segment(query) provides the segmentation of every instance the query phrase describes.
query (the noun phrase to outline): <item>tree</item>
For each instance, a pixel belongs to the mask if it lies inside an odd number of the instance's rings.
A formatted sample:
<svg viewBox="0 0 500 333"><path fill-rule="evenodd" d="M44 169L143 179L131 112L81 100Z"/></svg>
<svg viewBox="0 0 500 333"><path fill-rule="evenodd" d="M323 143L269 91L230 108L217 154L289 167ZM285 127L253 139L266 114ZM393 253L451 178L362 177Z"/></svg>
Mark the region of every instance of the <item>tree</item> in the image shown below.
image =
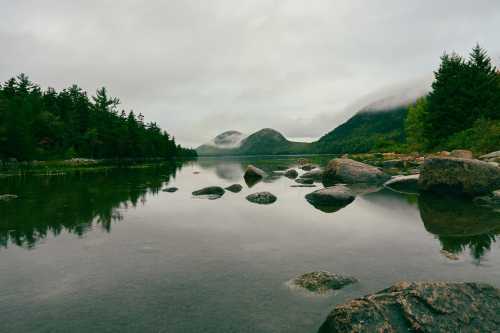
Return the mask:
<svg viewBox="0 0 500 333"><path fill-rule="evenodd" d="M415 104L409 107L406 120L405 121L405 127L406 139L410 149L413 151L421 151L427 148L428 144L428 141L425 135L425 120L427 116L428 112L427 97L422 97L417 100Z"/></svg>

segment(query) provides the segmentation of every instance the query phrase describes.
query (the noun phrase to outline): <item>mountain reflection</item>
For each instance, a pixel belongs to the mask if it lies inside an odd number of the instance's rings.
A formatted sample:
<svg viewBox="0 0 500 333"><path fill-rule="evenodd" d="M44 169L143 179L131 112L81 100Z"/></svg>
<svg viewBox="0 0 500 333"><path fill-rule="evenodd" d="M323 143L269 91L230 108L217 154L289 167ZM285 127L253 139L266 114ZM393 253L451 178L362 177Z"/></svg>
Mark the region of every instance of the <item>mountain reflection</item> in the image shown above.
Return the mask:
<svg viewBox="0 0 500 333"><path fill-rule="evenodd" d="M418 200L421 218L427 231L437 236L441 244L443 250L457 254L469 249L473 258L479 261L491 248L491 245L496 241L496 236L500 234L500 213L489 208L477 206L469 200L443 197L428 194L420 196Z"/></svg>
<svg viewBox="0 0 500 333"><path fill-rule="evenodd" d="M22 247L31 248L50 234L57 235L65 231L82 236L96 224L109 233L112 222L123 220L119 209L125 209L145 202L147 193L155 194L175 175L180 166L172 164L163 164L153 168L137 169L117 169L106 172L68 175L51 177L12 177L1 180L2 193L15 193L19 199L4 203L0 203L0 247L6 247L11 243Z"/></svg>

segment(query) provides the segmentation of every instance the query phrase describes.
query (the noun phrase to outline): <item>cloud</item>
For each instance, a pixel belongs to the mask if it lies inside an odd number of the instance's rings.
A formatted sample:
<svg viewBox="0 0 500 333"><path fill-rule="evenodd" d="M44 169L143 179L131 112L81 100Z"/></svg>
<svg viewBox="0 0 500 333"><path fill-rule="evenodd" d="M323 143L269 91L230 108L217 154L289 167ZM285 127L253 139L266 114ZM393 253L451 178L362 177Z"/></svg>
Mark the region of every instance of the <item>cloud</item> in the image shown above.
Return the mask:
<svg viewBox="0 0 500 333"><path fill-rule="evenodd" d="M478 41L496 57L500 52L497 33L500 29L500 2L484 0L475 2L454 0L405 2L395 0L375 1L349 0L339 1L259 0L249 1L223 0L115 1L107 0L43 1L3 1L0 16L0 43L3 47L0 62L0 78L4 80L23 71L42 85L60 88L76 83L90 92L103 85L121 99L124 108L140 112L176 136L179 142L194 146L207 141L225 130L236 129L246 133L265 127L273 127L290 137L318 137L330 130L350 114L353 105L366 104L378 99L386 87L395 87L430 76L438 64L440 55L446 50L466 53Z"/></svg>

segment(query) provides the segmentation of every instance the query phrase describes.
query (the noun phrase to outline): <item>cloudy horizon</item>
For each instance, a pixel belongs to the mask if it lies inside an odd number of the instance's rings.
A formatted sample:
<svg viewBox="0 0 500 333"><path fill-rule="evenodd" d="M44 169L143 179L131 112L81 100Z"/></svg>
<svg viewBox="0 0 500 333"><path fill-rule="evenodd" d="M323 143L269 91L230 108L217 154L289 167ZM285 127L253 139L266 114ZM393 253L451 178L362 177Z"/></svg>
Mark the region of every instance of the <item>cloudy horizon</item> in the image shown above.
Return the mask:
<svg viewBox="0 0 500 333"><path fill-rule="evenodd" d="M233 129L247 134L269 126L294 139L312 140L328 132L361 108L381 98L407 99L427 90L442 53L455 51L465 56L476 43L481 44L498 64L500 57L500 47L497 34L500 29L500 1L422 1L410 3L393 0L377 1L234 1L227 0L199 1L179 0L142 2L136 1L54 1L14 1L0 0L0 42L3 47L0 62L0 80L4 81L22 72L43 87L49 86L60 89L76 83L92 95L98 87L106 86L112 95L121 99L122 108L144 114L147 121L155 121L184 145L195 146L208 141L218 134Z"/></svg>

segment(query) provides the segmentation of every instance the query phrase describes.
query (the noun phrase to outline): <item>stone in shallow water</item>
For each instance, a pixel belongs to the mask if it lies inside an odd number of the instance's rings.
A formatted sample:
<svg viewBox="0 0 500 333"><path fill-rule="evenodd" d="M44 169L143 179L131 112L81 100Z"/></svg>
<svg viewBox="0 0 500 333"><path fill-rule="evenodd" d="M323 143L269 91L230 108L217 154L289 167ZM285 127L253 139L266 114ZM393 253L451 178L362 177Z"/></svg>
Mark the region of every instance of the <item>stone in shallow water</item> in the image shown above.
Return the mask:
<svg viewBox="0 0 500 333"><path fill-rule="evenodd" d="M316 169L305 173L300 176L300 178L307 179L311 179L321 181L323 177L323 171L320 169Z"/></svg>
<svg viewBox="0 0 500 333"><path fill-rule="evenodd" d="M295 179L295 182L299 184L313 184L314 182L315 181L311 178L297 178L299 179Z"/></svg>
<svg viewBox="0 0 500 333"><path fill-rule="evenodd" d="M300 188L309 188L316 187L316 185L312 184L294 184L296 185L292 185L289 187Z"/></svg>
<svg viewBox="0 0 500 333"><path fill-rule="evenodd" d="M393 191L407 193L418 193L418 181L420 176L418 173L413 175L401 176L396 176L384 183L384 187L388 188Z"/></svg>
<svg viewBox="0 0 500 333"><path fill-rule="evenodd" d="M238 184L234 184L230 186L225 188L227 190L234 193L237 193L241 191L243 187L241 186L243 185Z"/></svg>
<svg viewBox="0 0 500 333"><path fill-rule="evenodd" d="M177 187L169 187L164 189L163 188L163 192L173 193L179 190L178 189Z"/></svg>
<svg viewBox="0 0 500 333"><path fill-rule="evenodd" d="M270 204L274 203L277 199L277 197L276 196L269 192L260 192L252 194L251 194L246 197L247 200L253 203L260 204Z"/></svg>
<svg viewBox="0 0 500 333"><path fill-rule="evenodd" d="M299 168L305 171L310 171L316 168L318 166L316 166L312 164L306 164L302 166Z"/></svg>
<svg viewBox="0 0 500 333"><path fill-rule="evenodd" d="M192 195L197 196L207 196L208 199L215 199L220 197L224 195L225 191L224 189L218 186L209 186L211 187L206 187L202 189L192 192Z"/></svg>
<svg viewBox="0 0 500 333"><path fill-rule="evenodd" d="M385 290L339 305L332 311L319 329L319 333L376 332L500 332L500 290L486 284L474 283L422 282L401 282Z"/></svg>
<svg viewBox="0 0 500 333"><path fill-rule="evenodd" d="M284 174L284 176L288 178L293 179L298 177L298 172L294 169L291 169L287 170Z"/></svg>
<svg viewBox="0 0 500 333"><path fill-rule="evenodd" d="M323 293L327 292L331 290L337 290L342 288L347 285L357 282L358 281L354 277L337 274L324 271L317 271L304 274L297 277L292 281L293 285L306 289L309 291L317 293Z"/></svg>
<svg viewBox="0 0 500 333"><path fill-rule="evenodd" d="M335 212L346 206L354 201L355 197L351 190L345 186L341 185L337 185L335 186L329 187L318 190L308 194L305 196L306 200L316 208L324 212L330 213Z"/></svg>

